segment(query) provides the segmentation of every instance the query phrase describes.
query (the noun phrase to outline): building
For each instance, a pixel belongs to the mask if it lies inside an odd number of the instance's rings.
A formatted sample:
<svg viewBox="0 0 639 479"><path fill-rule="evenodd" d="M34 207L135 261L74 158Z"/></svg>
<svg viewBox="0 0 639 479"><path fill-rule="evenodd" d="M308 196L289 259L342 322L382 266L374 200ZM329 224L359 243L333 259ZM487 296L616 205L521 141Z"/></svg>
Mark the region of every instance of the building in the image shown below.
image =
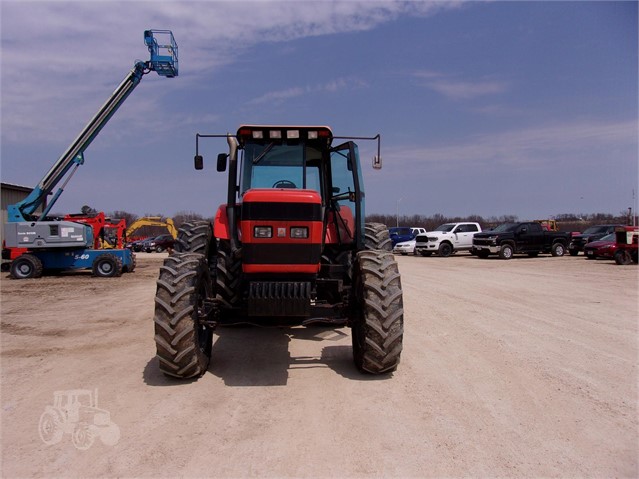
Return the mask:
<svg viewBox="0 0 639 479"><path fill-rule="evenodd" d="M0 203L1 212L0 235L0 240L4 239L4 225L8 220L8 215L7 211L8 205L14 204L24 199L32 192L33 188L1 182L0 184L1 188ZM46 201L35 213L41 213L46 206Z"/></svg>

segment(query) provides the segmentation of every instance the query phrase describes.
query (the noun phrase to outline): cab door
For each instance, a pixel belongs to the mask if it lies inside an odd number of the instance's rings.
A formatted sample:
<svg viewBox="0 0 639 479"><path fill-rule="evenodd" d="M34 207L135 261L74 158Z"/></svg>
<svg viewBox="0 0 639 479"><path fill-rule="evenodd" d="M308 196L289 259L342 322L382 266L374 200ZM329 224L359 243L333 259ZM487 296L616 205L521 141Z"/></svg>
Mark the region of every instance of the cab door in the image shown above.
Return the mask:
<svg viewBox="0 0 639 479"><path fill-rule="evenodd" d="M352 142L347 142L330 150L330 203L329 207L332 211L335 226L339 233L340 242L355 242L358 250L363 248L364 212L364 192L361 187L362 181L357 145Z"/></svg>

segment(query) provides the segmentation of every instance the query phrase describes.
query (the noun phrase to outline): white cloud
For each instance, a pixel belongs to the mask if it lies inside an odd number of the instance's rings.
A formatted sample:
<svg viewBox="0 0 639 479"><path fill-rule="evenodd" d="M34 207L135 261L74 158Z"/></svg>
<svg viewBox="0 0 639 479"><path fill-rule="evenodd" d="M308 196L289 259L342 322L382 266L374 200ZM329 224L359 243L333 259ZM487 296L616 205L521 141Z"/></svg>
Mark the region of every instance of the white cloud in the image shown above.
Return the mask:
<svg viewBox="0 0 639 479"><path fill-rule="evenodd" d="M638 144L638 120L616 122L583 122L549 125L475 136L462 143L451 145L424 147L391 148L393 155L402 165L417 168L421 165L430 170L451 170L477 165L485 165L533 168L547 167L550 162L564 161L573 162L583 168L593 160L592 152L601 153L619 148L628 148L636 152Z"/></svg>
<svg viewBox="0 0 639 479"><path fill-rule="evenodd" d="M366 82L353 78L338 78L324 84L308 85L302 87L298 86L270 92L264 94L257 98L250 100L247 104L260 104L278 102L312 93L314 94L322 92L334 93L340 90L365 86Z"/></svg>
<svg viewBox="0 0 639 479"><path fill-rule="evenodd" d="M143 29L164 28L173 30L180 48L180 89L198 88L202 83L201 78L209 72L234 61L245 48L263 42L280 42L303 37L367 30L403 15L430 15L444 9L457 8L457 2L351 1L298 2L286 1L227 1L89 2L71 1L33 2L1 1L2 97L2 133L5 141L52 140L61 135L64 127L92 114L96 99L105 98L104 88L113 88L136 59L147 59L147 52L142 40ZM302 93L295 89L270 94L276 99ZM24 126L38 124L36 139ZM38 120L51 117L46 127L40 127ZM337 89L341 87L337 82L332 88Z"/></svg>
<svg viewBox="0 0 639 479"><path fill-rule="evenodd" d="M414 72L413 76L421 81L424 86L445 96L454 100L459 100L470 99L482 96L499 94L507 90L509 86L508 82L487 78L472 80L459 80L450 75L447 75L440 72L426 71Z"/></svg>

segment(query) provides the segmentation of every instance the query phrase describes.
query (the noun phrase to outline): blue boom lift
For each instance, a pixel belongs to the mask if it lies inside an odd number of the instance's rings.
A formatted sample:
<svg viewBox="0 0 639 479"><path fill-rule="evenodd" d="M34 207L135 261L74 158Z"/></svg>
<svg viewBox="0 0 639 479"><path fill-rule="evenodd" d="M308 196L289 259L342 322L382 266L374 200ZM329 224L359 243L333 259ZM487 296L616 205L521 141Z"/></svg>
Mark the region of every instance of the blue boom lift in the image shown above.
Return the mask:
<svg viewBox="0 0 639 479"><path fill-rule="evenodd" d="M150 61L136 61L133 68L97 113L34 189L25 199L8 207L8 221L5 225L5 245L10 248L26 248L27 252L21 255L11 263L11 276L18 279L38 277L46 270L92 269L94 275L102 277L115 276L134 269L134 256L129 249L98 250L93 248L94 233L90 225L77 222L52 219L47 216L78 167L84 163L84 152L117 110L139 83L144 75L152 71L169 78L178 76L178 48L171 30L146 30L144 34L144 42L150 53ZM61 182L63 182L39 216L34 215L38 208L44 205L46 199Z"/></svg>

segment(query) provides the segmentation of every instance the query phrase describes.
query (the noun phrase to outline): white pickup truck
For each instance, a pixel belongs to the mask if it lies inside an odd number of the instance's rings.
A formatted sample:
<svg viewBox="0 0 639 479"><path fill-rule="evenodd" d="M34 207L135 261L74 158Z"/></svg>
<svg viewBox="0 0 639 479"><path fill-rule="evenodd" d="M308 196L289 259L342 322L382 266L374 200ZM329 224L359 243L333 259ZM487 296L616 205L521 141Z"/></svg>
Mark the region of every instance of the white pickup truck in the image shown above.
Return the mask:
<svg viewBox="0 0 639 479"><path fill-rule="evenodd" d="M482 231L481 227L478 223L468 222L442 224L434 230L417 236L415 241L415 255L429 256L435 253L442 257L446 257L457 251L470 251L473 245L473 238L475 234Z"/></svg>

